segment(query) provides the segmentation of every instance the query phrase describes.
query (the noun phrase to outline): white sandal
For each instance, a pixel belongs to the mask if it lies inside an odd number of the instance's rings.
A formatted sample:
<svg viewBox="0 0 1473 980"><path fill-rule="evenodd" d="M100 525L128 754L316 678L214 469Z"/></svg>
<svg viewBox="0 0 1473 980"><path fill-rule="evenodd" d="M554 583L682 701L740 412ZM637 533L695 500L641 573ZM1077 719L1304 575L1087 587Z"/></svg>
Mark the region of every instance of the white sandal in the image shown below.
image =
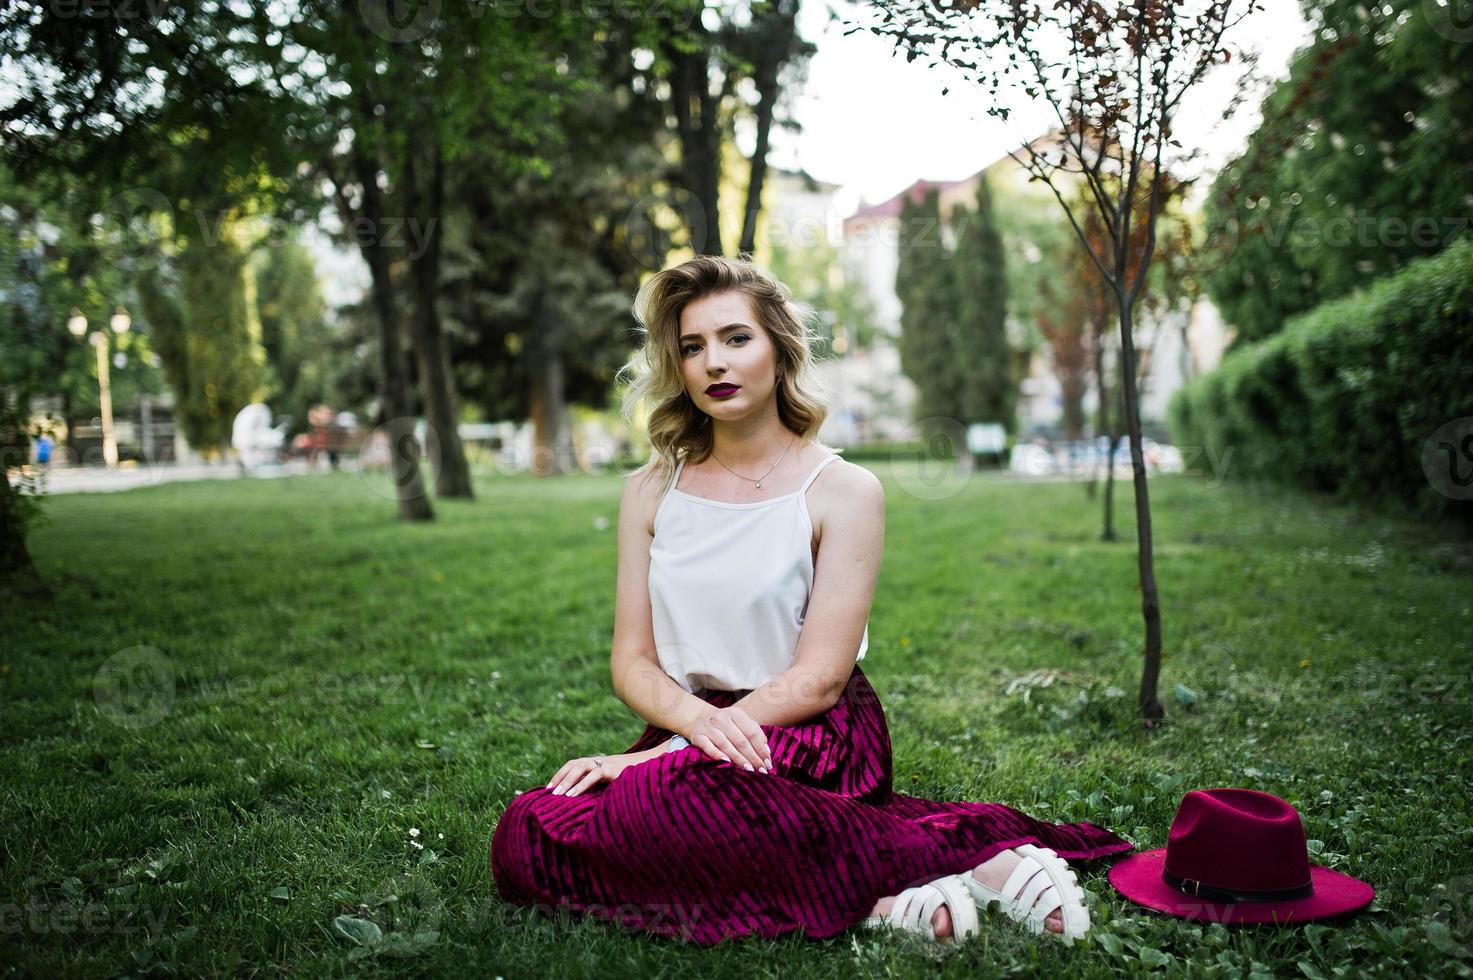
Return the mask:
<svg viewBox="0 0 1473 980"><path fill-rule="evenodd" d="M917 934L941 942L956 942L980 932L980 924L975 901L959 879L959 875L952 874L940 877L930 882L904 889L896 897L893 908L884 916L874 915L863 920L859 925L869 929L896 929ZM943 903L947 906L951 917L952 935L945 937L936 937L932 916Z"/></svg>
<svg viewBox="0 0 1473 980"><path fill-rule="evenodd" d="M1046 932L1046 918L1057 909L1062 920L1063 931L1057 934L1067 946L1090 929L1090 920L1083 890L1078 884L1074 872L1054 850L1024 843L1015 849L1022 857L999 892L978 880L970 870L961 876L979 908L986 908L990 902L997 901L1008 916L1015 921L1025 923L1033 933Z"/></svg>

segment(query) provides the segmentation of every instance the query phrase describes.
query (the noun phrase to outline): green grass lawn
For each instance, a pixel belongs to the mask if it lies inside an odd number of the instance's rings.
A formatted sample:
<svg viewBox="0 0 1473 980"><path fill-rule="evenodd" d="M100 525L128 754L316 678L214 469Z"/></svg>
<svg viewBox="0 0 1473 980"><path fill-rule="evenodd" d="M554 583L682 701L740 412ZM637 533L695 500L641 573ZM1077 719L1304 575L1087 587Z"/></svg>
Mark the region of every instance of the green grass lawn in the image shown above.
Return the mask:
<svg viewBox="0 0 1473 980"><path fill-rule="evenodd" d="M1101 861L1080 870L1096 924L1092 940L1066 950L994 917L960 949L853 931L831 941L747 939L708 949L632 934L612 923L542 915L501 902L488 869L488 839L513 794L544 782L570 756L625 749L644 725L609 689L619 477L482 476L476 502L438 501L434 524L400 524L385 485L352 474L156 486L118 494L53 497L30 546L56 602L3 609L3 857L0 936L5 975L330 975L551 976L1114 975L1163 967L1200 976L1468 975L1473 949L1473 828L1466 777L1473 771L1473 546L1447 532L1285 491L1160 477L1151 483L1166 653L1162 689L1172 724L1147 734L1133 720L1142 638L1129 485L1116 497L1120 543L1099 542L1100 509L1076 484L1011 482L980 474L953 492L927 491L917 472L867 462L888 487L887 544L863 667L886 705L900 791L939 799L1005 802L1049 821L1095 820L1145 848L1160 846L1187 789L1238 785L1276 793L1300 808L1316 861L1368 880L1379 890L1372 907L1344 923L1230 930L1156 916L1115 895ZM345 914L378 923L385 939L360 948L333 929Z"/></svg>

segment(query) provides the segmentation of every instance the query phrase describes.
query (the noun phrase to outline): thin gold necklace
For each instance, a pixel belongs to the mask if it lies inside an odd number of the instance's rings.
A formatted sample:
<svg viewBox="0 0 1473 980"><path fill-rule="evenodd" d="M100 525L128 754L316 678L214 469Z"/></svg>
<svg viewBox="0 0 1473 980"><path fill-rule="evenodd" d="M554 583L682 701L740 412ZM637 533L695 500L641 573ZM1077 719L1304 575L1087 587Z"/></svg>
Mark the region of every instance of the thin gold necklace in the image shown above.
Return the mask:
<svg viewBox="0 0 1473 980"><path fill-rule="evenodd" d="M789 446L785 448L783 452L769 470L763 474L763 477L754 481L750 478L745 477L731 470L715 456L713 448L711 455L721 465L734 475L749 482L755 482L757 490L761 488L761 479L765 479L785 456L792 446L796 441L796 437L790 441Z"/></svg>

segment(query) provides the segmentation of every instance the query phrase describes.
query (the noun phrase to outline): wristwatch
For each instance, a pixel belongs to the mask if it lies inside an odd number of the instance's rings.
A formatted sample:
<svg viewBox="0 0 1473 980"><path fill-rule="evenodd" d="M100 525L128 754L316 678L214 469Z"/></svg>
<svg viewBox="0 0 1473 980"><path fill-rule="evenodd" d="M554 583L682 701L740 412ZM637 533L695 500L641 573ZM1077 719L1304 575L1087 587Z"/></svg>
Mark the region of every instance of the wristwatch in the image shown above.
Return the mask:
<svg viewBox="0 0 1473 980"><path fill-rule="evenodd" d="M677 734L672 737L669 745L664 752L672 752L690 745L689 741L681 735Z"/></svg>

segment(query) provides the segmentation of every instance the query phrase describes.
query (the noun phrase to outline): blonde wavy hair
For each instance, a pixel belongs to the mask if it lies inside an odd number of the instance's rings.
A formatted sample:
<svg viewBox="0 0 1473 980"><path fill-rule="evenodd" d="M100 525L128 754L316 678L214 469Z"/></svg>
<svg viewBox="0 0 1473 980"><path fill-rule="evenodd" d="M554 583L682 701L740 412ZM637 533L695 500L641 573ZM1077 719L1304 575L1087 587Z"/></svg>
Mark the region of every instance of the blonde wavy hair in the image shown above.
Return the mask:
<svg viewBox="0 0 1473 980"><path fill-rule="evenodd" d="M652 449L650 460L627 476L654 473L668 488L680 458L699 463L709 457L712 449L712 418L696 406L685 390L679 350L680 321L683 310L691 302L719 292L740 291L749 298L759 327L765 330L777 351L777 411L782 424L801 439L833 452L839 451L818 441L816 435L829 413L830 393L817 376L814 343L824 338L808 328L817 315L810 304L792 299L792 291L766 269L749 260L710 255L701 255L654 274L639 288L632 307L643 345L615 376L633 379L623 392L621 414L629 426L641 401L648 402L648 434Z"/></svg>

